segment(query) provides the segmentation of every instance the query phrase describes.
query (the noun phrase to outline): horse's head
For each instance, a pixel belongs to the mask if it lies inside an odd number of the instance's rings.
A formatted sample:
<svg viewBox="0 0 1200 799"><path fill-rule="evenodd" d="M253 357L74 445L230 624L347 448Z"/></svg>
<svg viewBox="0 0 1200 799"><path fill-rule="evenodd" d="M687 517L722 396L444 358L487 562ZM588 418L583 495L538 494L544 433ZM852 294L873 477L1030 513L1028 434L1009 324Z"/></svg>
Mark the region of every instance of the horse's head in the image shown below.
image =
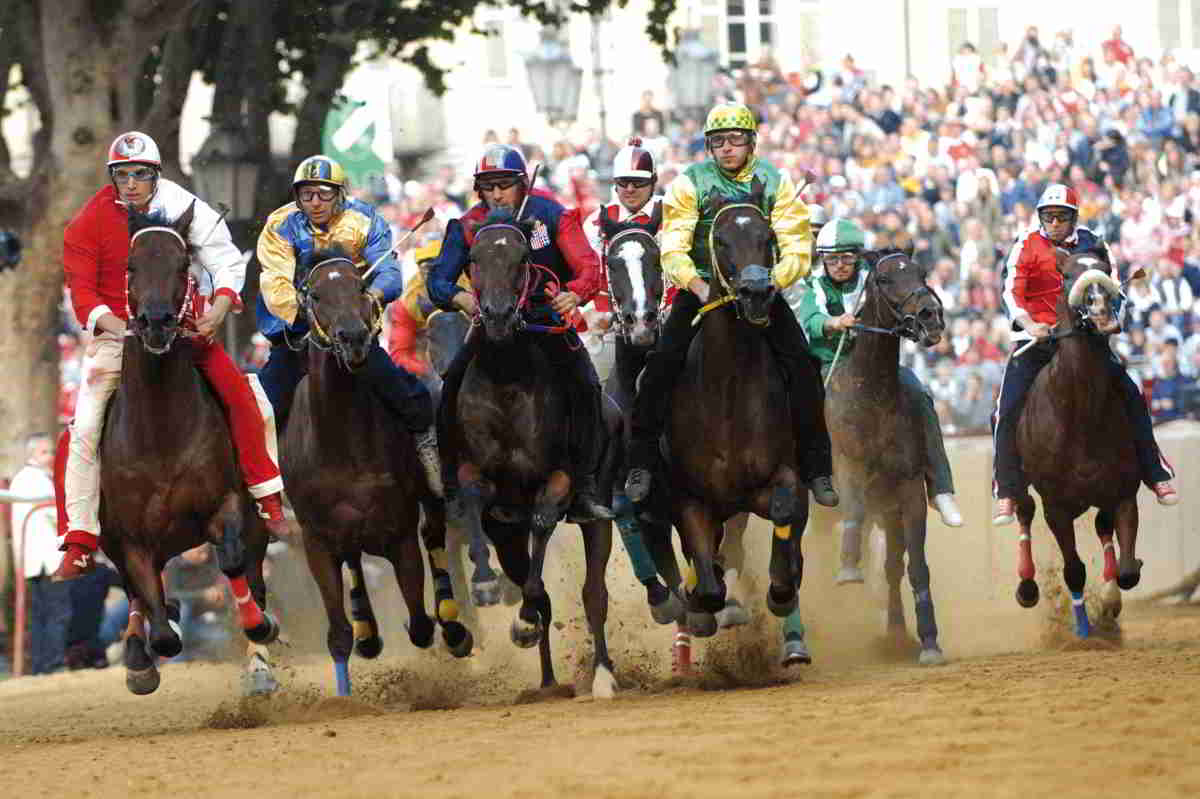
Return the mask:
<svg viewBox="0 0 1200 799"><path fill-rule="evenodd" d="M708 199L707 214L713 221L709 241L713 274L725 294L735 297L739 315L752 324L762 326L768 324L771 305L778 290L770 273L775 260L775 236L768 217L762 212L764 187L756 177L752 184L749 198L731 198L713 195Z"/></svg>
<svg viewBox="0 0 1200 799"><path fill-rule="evenodd" d="M882 326L890 326L896 334L910 339L926 347L936 345L941 339L944 329L943 304L926 282L928 275L927 268L913 261L910 252L893 249L863 252L863 257L870 267L864 303L871 302L876 322Z"/></svg>
<svg viewBox="0 0 1200 799"><path fill-rule="evenodd" d="M1116 310L1116 302L1121 293L1120 288L1110 276L1107 255L1102 249L1071 255L1057 247L1055 252L1058 271L1063 275L1063 293L1059 303L1059 317L1073 328L1084 332L1109 335L1118 331L1120 325Z"/></svg>
<svg viewBox="0 0 1200 799"><path fill-rule="evenodd" d="M163 354L169 350L180 330L180 326L196 286L189 275L190 260L187 237L194 213L194 202L176 221L168 223L158 214L148 215L129 210L130 245L127 266L127 307L131 330L138 336L146 350L155 354Z"/></svg>
<svg viewBox="0 0 1200 799"><path fill-rule="evenodd" d="M346 369L356 371L364 365L373 342L380 329L382 310L377 301L366 292L366 285L357 267L341 248L314 251L303 259L299 284L300 299L310 326L309 341L322 349L330 349Z"/></svg>
<svg viewBox="0 0 1200 799"><path fill-rule="evenodd" d="M508 210L501 208L493 211L476 233L470 252L471 268L471 282L478 299L479 311L487 338L495 342L508 342L521 327L520 309L526 301L531 282L529 228L517 222Z"/></svg>
<svg viewBox="0 0 1200 799"><path fill-rule="evenodd" d="M610 220L602 208L600 218L606 242L606 261L614 314L619 332L629 343L640 346L653 345L657 339L659 324L659 310L664 292L664 285L659 248L655 235L661 223L662 210L659 203L649 224L630 222L620 223Z"/></svg>
<svg viewBox="0 0 1200 799"><path fill-rule="evenodd" d="M427 348L430 362L434 370L440 375L444 375L463 344L466 335L469 329L469 321L462 313L438 311L429 317L426 328L427 336Z"/></svg>

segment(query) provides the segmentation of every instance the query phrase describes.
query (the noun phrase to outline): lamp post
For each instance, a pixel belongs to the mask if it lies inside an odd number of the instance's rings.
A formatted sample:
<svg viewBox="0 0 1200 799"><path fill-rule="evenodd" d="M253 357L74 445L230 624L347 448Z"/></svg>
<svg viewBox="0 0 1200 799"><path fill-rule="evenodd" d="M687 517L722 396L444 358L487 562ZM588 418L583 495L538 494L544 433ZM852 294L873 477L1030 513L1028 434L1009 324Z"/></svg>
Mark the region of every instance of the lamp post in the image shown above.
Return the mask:
<svg viewBox="0 0 1200 799"><path fill-rule="evenodd" d="M668 80L669 87L682 116L696 119L703 115L711 100L713 82L719 70L719 54L702 41L699 30L689 29L680 32L678 45L675 52L676 64L670 73Z"/></svg>
<svg viewBox="0 0 1200 799"><path fill-rule="evenodd" d="M253 216L261 164L254 156L250 146L235 123L227 121L214 124L208 137L192 160L192 169L197 195L220 211L226 211L226 221L235 244L241 251L244 242L249 236L249 224ZM226 350L236 359L237 355L236 327L231 314L225 321Z"/></svg>
<svg viewBox="0 0 1200 799"><path fill-rule="evenodd" d="M526 57L526 70L537 110L546 115L552 125L562 122L571 122L576 120L583 79L583 70L572 61L566 43L561 39L557 28L546 27L542 29L540 45Z"/></svg>

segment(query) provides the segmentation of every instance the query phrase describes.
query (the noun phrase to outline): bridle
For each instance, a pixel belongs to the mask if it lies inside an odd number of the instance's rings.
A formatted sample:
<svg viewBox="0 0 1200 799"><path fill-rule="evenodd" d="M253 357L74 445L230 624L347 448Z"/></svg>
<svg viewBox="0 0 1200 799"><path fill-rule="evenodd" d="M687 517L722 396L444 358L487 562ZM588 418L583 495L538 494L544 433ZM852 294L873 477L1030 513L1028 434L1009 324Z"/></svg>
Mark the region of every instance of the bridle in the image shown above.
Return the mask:
<svg viewBox="0 0 1200 799"><path fill-rule="evenodd" d="M349 258L342 256L335 256L321 261L311 267L297 287L300 303L309 324L309 330L299 342L294 344L287 336L286 327L284 331L288 346L294 351L299 351L306 340L318 349L324 351L333 351L339 361L348 371L352 371L343 353L321 323L315 309L310 285L317 270L328 265L341 263L347 265L353 275L361 281L356 264ZM382 304L373 294L367 293L372 303L372 319L370 326L369 339L377 338L382 328L384 314Z"/></svg>
<svg viewBox="0 0 1200 799"><path fill-rule="evenodd" d="M895 323L891 328L874 327L855 323L852 329L861 332L868 332L907 338L918 343L929 335L929 330L915 314L902 312L903 308L909 304L915 297L926 294L932 297L940 309L944 308L939 296L925 283L913 289L899 303L893 303L881 287L878 278L878 267L888 259L907 257L902 253L890 253L880 258L871 269L865 284L874 286L873 294L878 317L878 309L881 303Z"/></svg>
<svg viewBox="0 0 1200 799"><path fill-rule="evenodd" d="M551 295L556 294L560 289L559 279L551 269L532 261L531 255L532 251L528 237L520 227L504 222L497 222L482 226L476 231L475 241L484 233L496 230L509 230L516 234L524 248L520 266L524 268L524 279L515 309L517 316L518 329L533 332L552 334L564 334L575 328L560 318L556 312L552 312L554 317L561 324L553 325L545 325L526 322L521 312L529 307L532 289L536 286L538 275L543 275L546 279L545 285L552 288ZM470 291L475 300L476 311L471 317L471 327L478 327L481 323L481 306L475 280L480 265L472 258L470 264L471 286ZM579 346L576 342L571 348Z"/></svg>
<svg viewBox="0 0 1200 799"><path fill-rule="evenodd" d="M189 268L184 298L177 312L174 325L164 346L160 348L150 347L141 336L141 327L137 324L130 299L128 276L125 282L126 317L129 321L124 337L138 336L146 350L156 355L164 354L169 350L180 333L187 337L199 337L198 331L183 329L183 323L194 302L197 289L197 283ZM148 226L135 231L130 238L130 251L140 235L151 232L165 232L176 238L182 247L186 256L189 250L188 244L180 233L172 227L164 226Z"/></svg>
<svg viewBox="0 0 1200 799"><path fill-rule="evenodd" d="M753 210L761 219L766 220L766 215L756 204L745 202L735 202L723 206L716 211L708 231L708 246L711 270L721 287L723 294L700 307L692 325L698 324L708 312L736 300L736 293L720 266L717 255L715 235L719 219L725 212L739 208ZM768 262L773 265L777 258L778 245L772 230ZM735 304L735 309L740 317L740 312Z"/></svg>

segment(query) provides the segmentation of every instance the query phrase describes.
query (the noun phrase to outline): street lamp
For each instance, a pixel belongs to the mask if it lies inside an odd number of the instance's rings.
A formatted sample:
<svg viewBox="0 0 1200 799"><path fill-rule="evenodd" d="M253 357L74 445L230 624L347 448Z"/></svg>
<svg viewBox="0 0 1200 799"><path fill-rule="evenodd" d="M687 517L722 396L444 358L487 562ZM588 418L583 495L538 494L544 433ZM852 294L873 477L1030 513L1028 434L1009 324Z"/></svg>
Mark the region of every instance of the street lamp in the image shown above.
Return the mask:
<svg viewBox="0 0 1200 799"><path fill-rule="evenodd" d="M209 136L192 160L192 169L198 195L214 207L225 206L229 209L228 221L232 222L250 219L254 215L256 194L261 164L252 156L249 146L236 125L226 123L214 126Z"/></svg>
<svg viewBox="0 0 1200 799"><path fill-rule="evenodd" d="M713 83L719 69L719 54L703 42L699 30L689 29L680 32L679 43L675 52L676 64L669 74L668 85L676 103L686 117L698 118L705 112L711 100Z"/></svg>
<svg viewBox="0 0 1200 799"><path fill-rule="evenodd" d="M557 29L547 27L542 29L541 42L533 52L526 56L526 69L537 110L547 116L551 124L575 121L577 114L583 79L583 70L572 62L566 43L559 38Z"/></svg>

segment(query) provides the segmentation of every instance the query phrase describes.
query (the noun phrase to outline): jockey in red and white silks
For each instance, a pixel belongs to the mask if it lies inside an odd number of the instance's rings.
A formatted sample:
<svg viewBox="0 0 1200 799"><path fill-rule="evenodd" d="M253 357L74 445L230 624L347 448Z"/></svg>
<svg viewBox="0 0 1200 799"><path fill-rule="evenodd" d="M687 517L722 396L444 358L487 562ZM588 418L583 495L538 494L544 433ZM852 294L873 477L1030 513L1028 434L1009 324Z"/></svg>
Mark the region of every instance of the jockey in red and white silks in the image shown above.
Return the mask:
<svg viewBox="0 0 1200 799"><path fill-rule="evenodd" d="M264 417L271 405L258 399L244 375L213 337L228 311L241 312L245 262L218 212L177 184L160 176L161 162L156 144L146 134L131 132L117 137L109 151L108 166L112 183L95 194L67 226L64 235L63 265L75 312L80 324L94 336L82 365L82 377L64 465L56 467L56 479L63 479L60 497L60 533L65 528L63 561L54 577L67 580L91 570L99 535L100 468L98 446L107 404L120 383L124 339L128 322L126 278L130 242L127 207L163 217L165 223L180 217L194 201L194 218L188 233L192 275L203 302L197 302L196 335L192 342L197 365L219 396L227 412L242 474L273 534L283 532L280 474L266 447Z"/></svg>

